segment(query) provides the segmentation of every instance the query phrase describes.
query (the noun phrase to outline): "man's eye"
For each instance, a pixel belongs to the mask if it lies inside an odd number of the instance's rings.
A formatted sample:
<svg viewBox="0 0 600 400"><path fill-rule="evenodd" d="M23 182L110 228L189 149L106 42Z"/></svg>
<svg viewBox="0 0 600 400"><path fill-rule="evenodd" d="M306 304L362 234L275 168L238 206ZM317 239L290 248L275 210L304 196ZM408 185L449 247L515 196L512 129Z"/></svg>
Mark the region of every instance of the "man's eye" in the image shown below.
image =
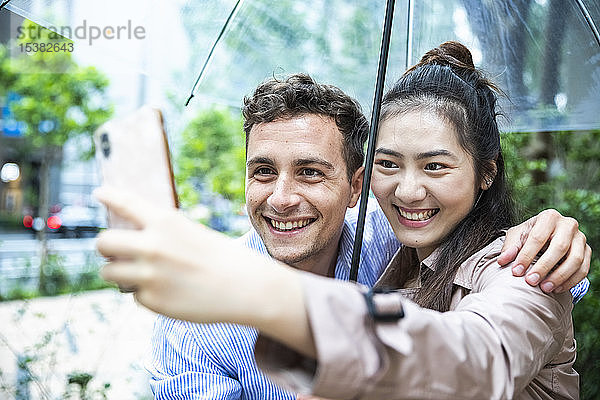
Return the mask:
<svg viewBox="0 0 600 400"><path fill-rule="evenodd" d="M432 163L428 163L425 167L425 170L433 171L437 171L445 168L446 166L442 164L433 162Z"/></svg>
<svg viewBox="0 0 600 400"><path fill-rule="evenodd" d="M322 175L323 174L319 171L315 169L310 168L306 168L301 171L301 175L308 177L314 177Z"/></svg>
<svg viewBox="0 0 600 400"><path fill-rule="evenodd" d="M397 168L397 165L391 161L389 160L379 160L375 162L377 163L375 164L379 165L384 168L389 169L393 168Z"/></svg>
<svg viewBox="0 0 600 400"><path fill-rule="evenodd" d="M272 169L266 167L263 167L256 169L254 174L257 175L270 175L274 173Z"/></svg>

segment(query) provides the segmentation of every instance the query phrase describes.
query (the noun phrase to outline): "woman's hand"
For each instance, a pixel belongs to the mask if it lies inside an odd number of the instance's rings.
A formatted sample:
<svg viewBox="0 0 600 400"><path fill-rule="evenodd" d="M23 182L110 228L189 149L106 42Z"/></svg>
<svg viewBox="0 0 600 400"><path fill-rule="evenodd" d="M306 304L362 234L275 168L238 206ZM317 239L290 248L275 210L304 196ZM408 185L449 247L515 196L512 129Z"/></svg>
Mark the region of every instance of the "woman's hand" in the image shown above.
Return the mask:
<svg viewBox="0 0 600 400"><path fill-rule="evenodd" d="M226 309L237 309L239 300L231 288L236 282L236 277L243 273L231 255L231 240L201 225L192 222L175 209L159 209L132 195L107 188L96 191L96 197L111 210L134 224L139 230L124 230L110 229L98 235L97 246L100 253L111 260L103 269L101 273L104 279L115 282L121 286L135 289L135 297L140 303L157 312L181 319L194 320L198 322L219 321L232 316ZM229 255L228 261L224 263L225 255Z"/></svg>
<svg viewBox="0 0 600 400"><path fill-rule="evenodd" d="M134 290L136 301L154 311L174 318L198 322L229 322L255 326L266 334L308 355L312 355L315 351L305 310L299 274L292 269L247 249L221 234L189 220L177 210L159 208L134 195L104 187L95 192L96 197L113 212L133 223L139 229L135 230L109 229L98 235L97 244L98 251L110 260L101 273L104 279Z"/></svg>
<svg viewBox="0 0 600 400"><path fill-rule="evenodd" d="M579 229L578 223L575 219L562 216L557 210L549 209L542 212L519 225L508 230L501 256L498 260L501 265L505 265L514 260L513 275L522 277L527 271L526 280L532 287L540 283L540 288L546 292L555 291L559 293L569 289L574 286L586 277L589 271L591 259L591 248L586 242L586 237ZM543 252L536 263L528 270L531 263L539 252Z"/></svg>

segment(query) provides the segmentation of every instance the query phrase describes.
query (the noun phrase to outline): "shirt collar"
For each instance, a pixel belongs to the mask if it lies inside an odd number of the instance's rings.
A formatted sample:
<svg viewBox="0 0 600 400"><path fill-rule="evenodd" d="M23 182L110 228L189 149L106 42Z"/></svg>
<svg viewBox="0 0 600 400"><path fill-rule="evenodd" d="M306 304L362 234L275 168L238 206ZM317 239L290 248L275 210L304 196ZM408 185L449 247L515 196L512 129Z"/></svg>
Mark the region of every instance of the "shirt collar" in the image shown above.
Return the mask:
<svg viewBox="0 0 600 400"><path fill-rule="evenodd" d="M339 279L349 279L354 240L354 236L355 230L350 222L345 219L343 224L342 231L339 243L339 247L335 269L335 277Z"/></svg>
<svg viewBox="0 0 600 400"><path fill-rule="evenodd" d="M472 291L472 284L471 280L472 272L472 267L467 266L472 263L463 263L458 269L453 282L454 284L465 288ZM441 256L441 251L439 247L438 247L427 257L421 262L421 268L426 267L435 272L436 268L436 260Z"/></svg>

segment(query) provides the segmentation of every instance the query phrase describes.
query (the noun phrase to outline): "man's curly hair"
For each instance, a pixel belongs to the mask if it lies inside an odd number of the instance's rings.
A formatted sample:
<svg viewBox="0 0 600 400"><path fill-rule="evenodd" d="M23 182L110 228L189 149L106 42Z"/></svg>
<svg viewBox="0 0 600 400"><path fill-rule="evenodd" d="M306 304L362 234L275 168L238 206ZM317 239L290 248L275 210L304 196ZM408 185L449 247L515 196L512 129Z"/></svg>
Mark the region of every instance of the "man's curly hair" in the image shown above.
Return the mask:
<svg viewBox="0 0 600 400"><path fill-rule="evenodd" d="M361 110L359 103L335 86L316 83L308 74L292 74L284 80L271 78L260 84L251 96L245 96L243 109L244 123L243 127L246 137L246 150L251 129L256 124L272 122L278 120L292 118L308 114L315 114L332 118L335 122L344 139L343 154L346 164L349 181L357 169L362 165L364 158L364 144L367 138L369 127L368 122Z"/></svg>

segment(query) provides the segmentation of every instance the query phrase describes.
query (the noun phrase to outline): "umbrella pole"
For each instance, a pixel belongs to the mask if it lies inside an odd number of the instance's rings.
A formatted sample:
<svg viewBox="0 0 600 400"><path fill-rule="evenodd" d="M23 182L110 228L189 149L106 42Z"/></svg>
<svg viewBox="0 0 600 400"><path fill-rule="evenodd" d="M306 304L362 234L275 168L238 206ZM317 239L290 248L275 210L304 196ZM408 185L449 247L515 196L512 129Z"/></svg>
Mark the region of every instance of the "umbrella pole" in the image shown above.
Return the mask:
<svg viewBox="0 0 600 400"><path fill-rule="evenodd" d="M414 1L408 0L407 26L406 41L406 51L405 66L405 70L407 70L411 64L411 58L413 50L412 46L413 40L413 35L414 5Z"/></svg>
<svg viewBox="0 0 600 400"><path fill-rule="evenodd" d="M350 280L356 282L359 268L365 219L370 186L371 174L373 166L376 139L378 130L378 122L383 94L391 34L395 0L387 0L383 31L381 48L379 58L375 92L371 116L371 120L363 182L357 223L356 234L354 242L350 274Z"/></svg>

